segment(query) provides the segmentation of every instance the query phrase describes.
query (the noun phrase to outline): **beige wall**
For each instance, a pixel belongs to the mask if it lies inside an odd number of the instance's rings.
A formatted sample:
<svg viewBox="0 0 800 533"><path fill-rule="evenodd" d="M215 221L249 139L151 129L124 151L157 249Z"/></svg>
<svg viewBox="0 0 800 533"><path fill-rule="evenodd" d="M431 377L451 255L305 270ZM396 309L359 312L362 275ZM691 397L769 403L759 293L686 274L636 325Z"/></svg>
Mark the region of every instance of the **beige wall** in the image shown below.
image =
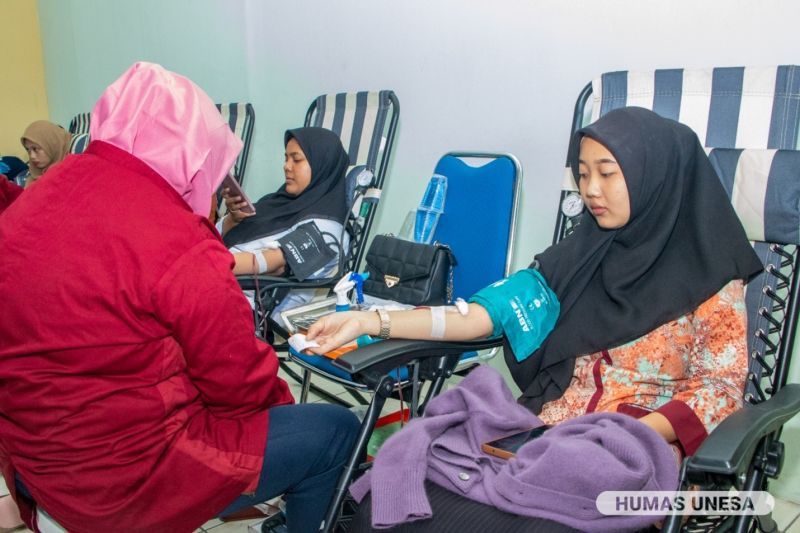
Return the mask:
<svg viewBox="0 0 800 533"><path fill-rule="evenodd" d="M49 118L47 98L45 87L43 57L37 4L36 0L1 0L0 5L0 20L4 21L3 29L0 33L0 56L2 60L5 80L0 86L0 115L2 122L0 129L0 155L15 155L26 160L19 138L27 125L35 120Z"/></svg>

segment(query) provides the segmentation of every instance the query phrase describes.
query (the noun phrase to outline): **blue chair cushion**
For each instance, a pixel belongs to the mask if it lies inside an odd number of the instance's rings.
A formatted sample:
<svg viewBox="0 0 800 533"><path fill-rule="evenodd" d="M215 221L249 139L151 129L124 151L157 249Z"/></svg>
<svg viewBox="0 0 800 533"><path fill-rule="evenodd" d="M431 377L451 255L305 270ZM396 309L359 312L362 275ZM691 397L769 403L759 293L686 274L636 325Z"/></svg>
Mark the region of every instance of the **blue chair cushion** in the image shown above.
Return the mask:
<svg viewBox="0 0 800 533"><path fill-rule="evenodd" d="M447 195L444 211L439 220L434 236L434 240L450 246L459 264L454 271L454 296L466 299L482 288L504 277L509 237L510 220L513 214L515 167L510 159L501 157L479 167L470 166L458 157L447 155L440 159L434 172L448 177ZM484 213L492 213L492 223L487 223Z"/></svg>

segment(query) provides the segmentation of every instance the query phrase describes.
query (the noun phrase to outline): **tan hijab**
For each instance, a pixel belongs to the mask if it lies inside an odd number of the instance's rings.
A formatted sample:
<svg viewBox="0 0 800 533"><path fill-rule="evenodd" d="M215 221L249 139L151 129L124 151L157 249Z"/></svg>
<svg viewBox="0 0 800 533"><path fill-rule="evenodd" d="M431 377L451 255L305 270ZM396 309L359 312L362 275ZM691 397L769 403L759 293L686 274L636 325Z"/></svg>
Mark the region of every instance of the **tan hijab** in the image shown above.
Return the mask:
<svg viewBox="0 0 800 533"><path fill-rule="evenodd" d="M37 179L53 165L64 159L69 152L72 135L62 128L62 127L45 120L40 120L32 123L27 127L20 140L24 147L25 139L40 145L50 158L50 162L47 167L41 169L29 163L29 177L26 183L26 186Z"/></svg>

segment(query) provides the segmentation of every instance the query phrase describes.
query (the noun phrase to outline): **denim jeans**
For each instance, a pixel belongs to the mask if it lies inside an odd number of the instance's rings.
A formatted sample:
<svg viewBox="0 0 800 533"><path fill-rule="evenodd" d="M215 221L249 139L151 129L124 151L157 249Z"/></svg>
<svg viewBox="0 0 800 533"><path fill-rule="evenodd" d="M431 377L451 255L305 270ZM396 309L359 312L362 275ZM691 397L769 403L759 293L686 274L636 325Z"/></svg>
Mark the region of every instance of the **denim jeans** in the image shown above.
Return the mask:
<svg viewBox="0 0 800 533"><path fill-rule="evenodd" d="M240 496L222 512L222 516L273 498L285 494L287 523L290 533L317 532L320 526L342 468L350 454L359 428L358 419L344 407L325 404L301 404L270 408L268 435L263 467L255 493L251 496Z"/></svg>

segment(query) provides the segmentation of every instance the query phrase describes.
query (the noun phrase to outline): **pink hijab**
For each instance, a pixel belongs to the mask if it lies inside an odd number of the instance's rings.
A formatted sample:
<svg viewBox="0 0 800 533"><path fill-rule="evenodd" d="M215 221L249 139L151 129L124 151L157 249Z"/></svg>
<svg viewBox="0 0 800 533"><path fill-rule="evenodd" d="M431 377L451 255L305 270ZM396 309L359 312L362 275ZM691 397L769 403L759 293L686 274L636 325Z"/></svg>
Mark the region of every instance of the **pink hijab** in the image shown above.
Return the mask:
<svg viewBox="0 0 800 533"><path fill-rule="evenodd" d="M171 72L156 64L138 61L103 92L92 112L89 138L111 144L131 154L146 163L176 190L195 213L204 217L209 213L212 195L230 170L242 147L242 142L232 132L209 97L189 79Z"/></svg>

